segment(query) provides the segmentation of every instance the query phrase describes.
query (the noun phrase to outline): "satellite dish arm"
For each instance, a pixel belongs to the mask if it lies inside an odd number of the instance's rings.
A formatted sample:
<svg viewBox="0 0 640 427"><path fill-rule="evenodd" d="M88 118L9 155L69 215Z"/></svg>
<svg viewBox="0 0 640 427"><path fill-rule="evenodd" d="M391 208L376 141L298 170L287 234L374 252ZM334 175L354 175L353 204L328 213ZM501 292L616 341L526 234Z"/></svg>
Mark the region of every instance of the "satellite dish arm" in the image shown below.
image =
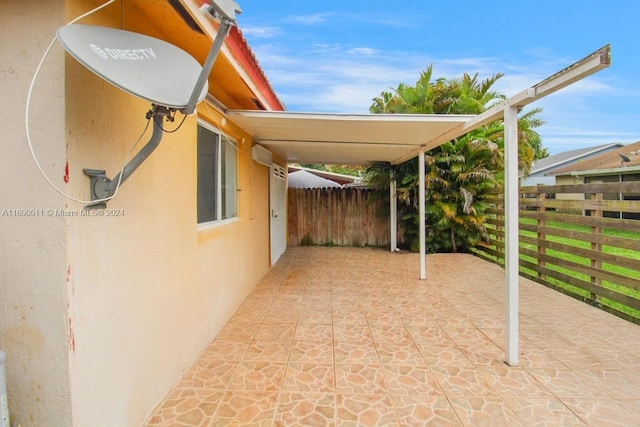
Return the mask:
<svg viewBox="0 0 640 427"><path fill-rule="evenodd" d="M83 169L83 174L90 176L90 186L91 198L97 202L90 207L101 208L106 207L106 201L113 196L117 190L153 152L160 145L164 131L162 125L163 118L169 115L169 110L164 107L154 105L152 110L149 113L153 121L153 130L151 138L139 152L125 165L117 176L110 180L106 175L106 171L93 169Z"/></svg>
<svg viewBox="0 0 640 427"><path fill-rule="evenodd" d="M223 44L229 33L232 27L236 25L236 15L242 11L235 1L229 0L217 0L208 5L206 4L202 6L201 11L207 13L211 18L220 19L220 25L215 39L209 52L196 83L193 91L187 104L181 111L186 115L192 114L195 110L195 108L200 99L201 93L215 63L218 55L222 48Z"/></svg>
<svg viewBox="0 0 640 427"><path fill-rule="evenodd" d="M224 42L234 24L230 21L222 20L216 37L207 57L190 98L188 102L182 111L186 115L192 114L200 98L202 91Z"/></svg>
<svg viewBox="0 0 640 427"><path fill-rule="evenodd" d="M121 184L127 180L134 172L153 152L160 144L163 134L162 122L163 118L162 116L155 114L153 117L153 130L151 138L143 148L129 161L118 175L112 179L109 197L114 194L116 185L119 181Z"/></svg>

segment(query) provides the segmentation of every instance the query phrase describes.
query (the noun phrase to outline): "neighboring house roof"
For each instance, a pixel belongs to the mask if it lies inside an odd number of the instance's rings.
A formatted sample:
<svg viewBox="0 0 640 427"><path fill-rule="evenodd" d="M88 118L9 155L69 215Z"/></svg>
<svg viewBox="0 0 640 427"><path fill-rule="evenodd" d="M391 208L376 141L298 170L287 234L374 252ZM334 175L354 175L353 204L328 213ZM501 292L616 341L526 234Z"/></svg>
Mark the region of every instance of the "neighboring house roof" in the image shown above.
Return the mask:
<svg viewBox="0 0 640 427"><path fill-rule="evenodd" d="M349 184L358 183L363 179L357 176L342 174L303 167L298 165L288 165L288 171L289 173L298 171L303 170L318 176L335 182L341 185L345 185Z"/></svg>
<svg viewBox="0 0 640 427"><path fill-rule="evenodd" d="M293 172L288 173L288 184L289 188L341 188L341 185L333 181L326 179L304 170L300 170Z"/></svg>
<svg viewBox="0 0 640 427"><path fill-rule="evenodd" d="M573 164L588 158L596 156L604 152L625 146L620 143L611 143L592 147L590 147L567 151L560 153L535 161L531 169L529 176L538 175L547 175L556 170Z"/></svg>
<svg viewBox="0 0 640 427"><path fill-rule="evenodd" d="M559 169L554 172L555 175L592 175L612 173L636 172L640 169L640 141L631 144L622 146L599 155L575 163L566 167Z"/></svg>

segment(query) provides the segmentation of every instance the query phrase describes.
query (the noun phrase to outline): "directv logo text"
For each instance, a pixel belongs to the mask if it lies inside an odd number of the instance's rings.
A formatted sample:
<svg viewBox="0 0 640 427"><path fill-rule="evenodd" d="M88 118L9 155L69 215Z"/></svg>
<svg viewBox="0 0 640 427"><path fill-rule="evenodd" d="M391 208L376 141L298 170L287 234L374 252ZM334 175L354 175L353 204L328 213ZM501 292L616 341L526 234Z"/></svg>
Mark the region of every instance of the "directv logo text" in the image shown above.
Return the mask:
<svg viewBox="0 0 640 427"><path fill-rule="evenodd" d="M119 49L101 48L94 44L89 44L92 51L102 58L104 59L133 60L141 60L154 59L157 57L152 48L132 49Z"/></svg>

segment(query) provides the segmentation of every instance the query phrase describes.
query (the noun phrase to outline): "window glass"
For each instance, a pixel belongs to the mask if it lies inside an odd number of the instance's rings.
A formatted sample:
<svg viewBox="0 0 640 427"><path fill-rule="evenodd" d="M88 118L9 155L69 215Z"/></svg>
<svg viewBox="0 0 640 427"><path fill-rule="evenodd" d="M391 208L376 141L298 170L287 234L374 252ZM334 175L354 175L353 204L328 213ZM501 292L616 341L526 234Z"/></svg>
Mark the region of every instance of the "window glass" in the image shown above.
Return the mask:
<svg viewBox="0 0 640 427"><path fill-rule="evenodd" d="M197 204L198 218L198 223L212 221L217 219L217 178L218 146L219 136L212 132L202 126L198 126L197 140L198 152L198 173L197 188L198 200Z"/></svg>
<svg viewBox="0 0 640 427"><path fill-rule="evenodd" d="M223 136L222 138L221 151L222 164L221 165L221 185L222 195L221 199L222 207L222 219L232 218L237 216L237 149L234 143L229 139Z"/></svg>
<svg viewBox="0 0 640 427"><path fill-rule="evenodd" d="M198 163L197 190L197 216L198 223L202 223L238 217L237 182L237 147L234 141L225 136L219 134L205 126L199 124L197 135L197 159Z"/></svg>

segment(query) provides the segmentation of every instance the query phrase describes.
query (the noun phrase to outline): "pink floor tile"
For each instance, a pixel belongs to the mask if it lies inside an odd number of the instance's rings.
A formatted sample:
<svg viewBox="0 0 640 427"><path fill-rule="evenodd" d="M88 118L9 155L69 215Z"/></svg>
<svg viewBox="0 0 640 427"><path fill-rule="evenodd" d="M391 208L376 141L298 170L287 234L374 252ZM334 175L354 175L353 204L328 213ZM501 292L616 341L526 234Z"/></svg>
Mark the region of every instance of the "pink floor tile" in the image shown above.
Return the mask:
<svg viewBox="0 0 640 427"><path fill-rule="evenodd" d="M382 426L582 426L640 426L640 327L615 317L545 287L521 278L520 368L505 365L504 270L468 254L436 254L427 256L428 279L417 280L418 255L354 248L299 247L289 249L249 295L211 343L207 345L145 422L149 426Z"/></svg>

